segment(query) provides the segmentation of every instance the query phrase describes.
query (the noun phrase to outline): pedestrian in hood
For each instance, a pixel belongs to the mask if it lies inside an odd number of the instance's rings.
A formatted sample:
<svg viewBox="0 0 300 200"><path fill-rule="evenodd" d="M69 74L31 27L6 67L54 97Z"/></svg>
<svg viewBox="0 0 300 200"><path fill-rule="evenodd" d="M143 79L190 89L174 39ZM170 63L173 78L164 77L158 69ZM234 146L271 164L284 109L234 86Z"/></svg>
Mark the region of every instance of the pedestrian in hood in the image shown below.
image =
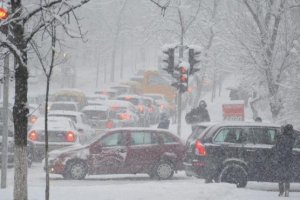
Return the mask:
<svg viewBox="0 0 300 200"><path fill-rule="evenodd" d="M283 195L287 197L289 196L290 183L293 175L292 170L293 157L293 153L292 151L295 141L293 126L290 124L286 124L288 125L283 126L281 131L282 133L277 139L274 148L274 160L277 166L276 165L276 169L275 176L276 174L276 179L278 179L279 185L279 196L283 196Z"/></svg>
<svg viewBox="0 0 300 200"><path fill-rule="evenodd" d="M169 127L170 122L169 117L167 113L163 112L162 114L161 112L159 123L157 128L168 129Z"/></svg>
<svg viewBox="0 0 300 200"><path fill-rule="evenodd" d="M210 117L208 112L206 108L207 106L206 102L203 100L202 99L199 103L199 106L193 109L188 113L186 114L185 119L188 124L198 123L202 122L206 122L210 121Z"/></svg>

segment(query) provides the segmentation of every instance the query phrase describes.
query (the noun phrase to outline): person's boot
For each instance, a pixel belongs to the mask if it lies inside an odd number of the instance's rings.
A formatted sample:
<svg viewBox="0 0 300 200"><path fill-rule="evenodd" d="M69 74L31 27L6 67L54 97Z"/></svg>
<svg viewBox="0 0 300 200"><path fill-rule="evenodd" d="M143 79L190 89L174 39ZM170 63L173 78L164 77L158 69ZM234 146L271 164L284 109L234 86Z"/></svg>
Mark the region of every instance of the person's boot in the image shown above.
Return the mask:
<svg viewBox="0 0 300 200"><path fill-rule="evenodd" d="M279 185L279 195L277 196L283 196L284 190L284 184L280 182Z"/></svg>
<svg viewBox="0 0 300 200"><path fill-rule="evenodd" d="M285 183L285 189L284 187L285 191L284 197L285 195L285 197L289 197L290 183Z"/></svg>

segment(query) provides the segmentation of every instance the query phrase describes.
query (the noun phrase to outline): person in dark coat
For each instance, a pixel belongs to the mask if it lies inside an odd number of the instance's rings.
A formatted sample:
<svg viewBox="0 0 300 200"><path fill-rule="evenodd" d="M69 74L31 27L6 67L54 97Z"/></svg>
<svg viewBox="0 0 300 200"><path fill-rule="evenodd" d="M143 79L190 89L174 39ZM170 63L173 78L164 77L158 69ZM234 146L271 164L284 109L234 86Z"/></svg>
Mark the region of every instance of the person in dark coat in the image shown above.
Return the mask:
<svg viewBox="0 0 300 200"><path fill-rule="evenodd" d="M163 112L162 114L161 112L159 123L157 128L168 129L169 127L170 122L169 117L167 113Z"/></svg>
<svg viewBox="0 0 300 200"><path fill-rule="evenodd" d="M293 157L293 153L292 151L295 141L295 139L293 127L291 124L287 124L287 125L282 127L282 134L277 137L274 148L274 153L276 166L276 170L275 175L279 182L279 196L283 196L283 193L287 198L289 195L290 183L293 175L292 170Z"/></svg>
<svg viewBox="0 0 300 200"><path fill-rule="evenodd" d="M199 106L193 109L188 113L186 114L185 119L188 124L198 123L202 122L206 122L210 121L210 117L208 112L206 108L207 106L206 102L203 100L202 99L199 103Z"/></svg>

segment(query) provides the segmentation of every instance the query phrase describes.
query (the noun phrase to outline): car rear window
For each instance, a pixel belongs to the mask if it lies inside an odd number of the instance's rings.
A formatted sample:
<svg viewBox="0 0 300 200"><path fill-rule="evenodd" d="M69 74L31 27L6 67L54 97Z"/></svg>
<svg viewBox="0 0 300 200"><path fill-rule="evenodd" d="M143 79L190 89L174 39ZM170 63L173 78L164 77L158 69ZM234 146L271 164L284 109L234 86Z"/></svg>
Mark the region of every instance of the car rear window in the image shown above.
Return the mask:
<svg viewBox="0 0 300 200"><path fill-rule="evenodd" d="M201 137L202 135L203 132L204 134L204 130L207 129L207 126L196 126L192 128L192 134L188 137L187 141L188 143L197 139Z"/></svg>
<svg viewBox="0 0 300 200"><path fill-rule="evenodd" d="M52 104L50 108L50 110L63 110L72 111L76 111L76 107L72 104Z"/></svg>
<svg viewBox="0 0 300 200"><path fill-rule="evenodd" d="M84 111L84 112L86 115L88 119L95 120L103 120L107 119L107 113L105 111L89 110L88 111Z"/></svg>

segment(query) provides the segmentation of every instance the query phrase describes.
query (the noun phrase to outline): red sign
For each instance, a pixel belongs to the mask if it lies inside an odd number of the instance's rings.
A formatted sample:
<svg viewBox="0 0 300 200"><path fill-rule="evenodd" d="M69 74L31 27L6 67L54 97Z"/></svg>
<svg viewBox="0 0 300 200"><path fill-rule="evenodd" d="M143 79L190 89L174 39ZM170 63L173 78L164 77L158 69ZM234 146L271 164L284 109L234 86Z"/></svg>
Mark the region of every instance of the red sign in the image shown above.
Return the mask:
<svg viewBox="0 0 300 200"><path fill-rule="evenodd" d="M223 104L222 108L223 110L223 119L229 121L244 121L244 104Z"/></svg>

